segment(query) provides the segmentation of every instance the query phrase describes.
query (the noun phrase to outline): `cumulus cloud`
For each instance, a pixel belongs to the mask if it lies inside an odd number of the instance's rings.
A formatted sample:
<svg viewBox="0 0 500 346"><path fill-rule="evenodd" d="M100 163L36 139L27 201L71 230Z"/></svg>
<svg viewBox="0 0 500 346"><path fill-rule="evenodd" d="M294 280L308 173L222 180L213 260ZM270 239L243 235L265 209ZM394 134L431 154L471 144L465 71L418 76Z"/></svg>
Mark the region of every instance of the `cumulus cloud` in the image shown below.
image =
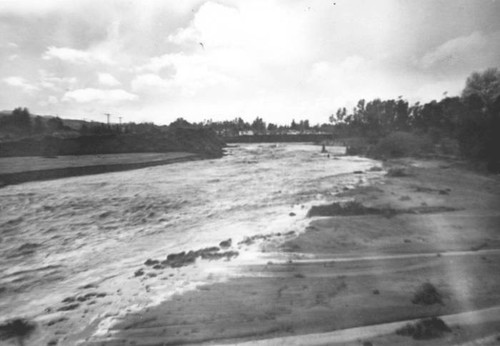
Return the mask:
<svg viewBox="0 0 500 346"><path fill-rule="evenodd" d="M23 91L28 92L32 92L38 90L38 87L27 82L24 78L17 76L12 76L3 79L4 83L5 83L10 86L21 88Z"/></svg>
<svg viewBox="0 0 500 346"><path fill-rule="evenodd" d="M200 7L190 25L184 28L178 29L177 32L168 36L168 41L178 44L202 43L211 47L215 47L240 44L244 39L243 24L242 19L237 9L213 2L207 2Z"/></svg>
<svg viewBox="0 0 500 346"><path fill-rule="evenodd" d="M284 11L277 3L256 1L248 2L240 2L238 7L229 6L207 0L199 9L190 23L167 37L170 42L181 45L191 45L200 50L204 49L209 50L220 49L240 51L255 60L262 63L290 63L301 59L308 55L308 41L303 30L304 18L301 14L293 11Z"/></svg>
<svg viewBox="0 0 500 346"><path fill-rule="evenodd" d="M500 32L485 34L479 31L475 31L469 35L462 36L454 38L443 43L423 56L420 61L420 66L424 69L440 69L444 70L455 69L462 69L470 73L472 69L487 66L496 66L500 57Z"/></svg>
<svg viewBox="0 0 500 346"><path fill-rule="evenodd" d="M98 77L99 83L105 86L117 86L122 84L112 75L108 73L98 73Z"/></svg>
<svg viewBox="0 0 500 346"><path fill-rule="evenodd" d="M172 86L172 83L166 80L161 78L155 74L150 73L148 74L142 74L137 76L132 80L131 85L133 91L141 93L158 93L165 92L168 88Z"/></svg>
<svg viewBox="0 0 500 346"><path fill-rule="evenodd" d="M39 86L43 88L57 91L61 91L67 88L72 88L76 85L77 81L77 77L58 77L51 73L43 69L38 70L39 78Z"/></svg>
<svg viewBox="0 0 500 346"><path fill-rule="evenodd" d="M58 59L64 61L76 64L100 63L107 64L111 64L113 63L112 59L104 54L100 54L93 52L79 50L66 47L56 47L52 46L47 49L47 51L43 54L42 58L46 60Z"/></svg>
<svg viewBox="0 0 500 346"><path fill-rule="evenodd" d="M172 71L171 76L167 79L163 79L152 73L147 73L136 76L132 82L132 87L134 91L143 91L159 92L169 90L173 92L179 92L184 96L193 96L202 90L214 87L224 88L236 86L237 82L223 70L218 69L210 58L205 56L201 56L180 54L167 54L160 57L155 57L146 65L139 68L142 71L154 71L159 72L163 69L167 68Z"/></svg>
<svg viewBox="0 0 500 346"><path fill-rule="evenodd" d="M130 93L122 89L104 89L86 88L66 92L61 100L66 101L74 101L80 103L85 103L97 101L105 103L113 103L121 101L135 101L138 97L137 95Z"/></svg>

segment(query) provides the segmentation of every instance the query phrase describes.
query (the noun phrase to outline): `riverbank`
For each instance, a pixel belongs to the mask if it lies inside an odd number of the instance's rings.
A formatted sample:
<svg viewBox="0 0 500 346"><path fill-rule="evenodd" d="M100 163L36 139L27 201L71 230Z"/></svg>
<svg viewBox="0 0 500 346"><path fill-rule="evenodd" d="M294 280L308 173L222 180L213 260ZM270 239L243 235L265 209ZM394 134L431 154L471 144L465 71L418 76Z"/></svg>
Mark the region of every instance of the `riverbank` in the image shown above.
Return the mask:
<svg viewBox="0 0 500 346"><path fill-rule="evenodd" d="M452 345L482 338L485 344L493 344L497 339L500 316L488 314L488 309L500 305L500 279L497 274L500 269L500 196L500 181L497 176L485 175L467 169L459 161L413 160L387 162L383 169L391 174L377 183L352 189L347 187L335 196L336 200L358 206L343 215L342 208L331 208L337 215L312 217L305 232L286 242L280 233L250 238L232 246L237 251L263 251L262 255L250 261L227 281L200 286L195 290L176 296L155 307L125 315L100 337L88 340L87 345L117 345L125 343L170 345L204 343L236 344L243 342L262 345L291 344L312 344L393 345L423 343L406 336L396 335L394 330L410 320L434 316L455 315L444 319L450 323L451 332L436 340L430 340L424 344ZM439 301L423 303L415 299L416 293L427 282L439 292ZM361 177L379 169L373 168L354 173ZM340 330L350 330L350 337L340 337ZM475 314L460 314L478 310Z"/></svg>
<svg viewBox="0 0 500 346"><path fill-rule="evenodd" d="M0 157L0 186L5 185L17 184L30 181L47 180L60 178L104 173L122 171L154 166L187 161L201 159L201 156L196 154L183 152L172 152L170 153L137 153L115 154L85 155L75 155L48 157Z"/></svg>

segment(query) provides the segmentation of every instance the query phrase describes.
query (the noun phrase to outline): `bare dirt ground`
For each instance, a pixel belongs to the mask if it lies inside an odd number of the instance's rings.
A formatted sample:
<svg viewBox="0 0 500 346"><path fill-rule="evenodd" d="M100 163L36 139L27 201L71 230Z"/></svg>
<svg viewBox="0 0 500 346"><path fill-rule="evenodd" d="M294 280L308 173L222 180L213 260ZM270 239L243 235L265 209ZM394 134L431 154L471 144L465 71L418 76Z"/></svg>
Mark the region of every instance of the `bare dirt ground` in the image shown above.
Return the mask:
<svg viewBox="0 0 500 346"><path fill-rule="evenodd" d="M365 206L391 212L372 215L313 217L306 233L286 242L275 241L272 236L250 239L240 245L244 248L256 247L265 252L260 260L248 264L234 277L225 282L205 285L153 307L127 315L100 337L86 343L90 345L168 345L185 344L300 345L495 345L500 341L500 179L468 170L458 163L438 161L405 160L386 164L386 170L395 165L404 167L405 177L387 177L377 184L361 187L337 194L340 200L357 200ZM414 340L410 337L397 335L395 331L409 321L430 316L443 316L452 331L437 339ZM423 283L431 283L442 297L442 302L426 305L412 302L416 291Z"/></svg>

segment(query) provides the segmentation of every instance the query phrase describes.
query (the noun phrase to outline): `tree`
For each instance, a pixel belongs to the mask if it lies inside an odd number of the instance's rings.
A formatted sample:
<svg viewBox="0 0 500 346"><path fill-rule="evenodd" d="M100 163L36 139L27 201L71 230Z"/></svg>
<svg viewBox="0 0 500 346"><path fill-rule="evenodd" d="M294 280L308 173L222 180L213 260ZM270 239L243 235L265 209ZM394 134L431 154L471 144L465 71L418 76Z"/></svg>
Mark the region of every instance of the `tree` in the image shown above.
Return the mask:
<svg viewBox="0 0 500 346"><path fill-rule="evenodd" d="M466 98L474 94L479 96L482 100L486 106L492 105L500 95L500 71L496 68L490 68L482 72L475 72L470 75L467 79L465 88L462 92L462 98Z"/></svg>
<svg viewBox="0 0 500 346"><path fill-rule="evenodd" d="M462 102L465 108L459 122L458 137L461 150L465 155L473 159L485 161L489 170L495 172L500 172L500 152L498 149L500 145L500 72L496 69L488 69L482 73L474 72L467 80L466 85L462 93Z"/></svg>
<svg viewBox="0 0 500 346"><path fill-rule="evenodd" d="M33 132L36 133L43 133L45 130L45 126L43 122L42 117L38 116L34 119Z"/></svg>
<svg viewBox="0 0 500 346"><path fill-rule="evenodd" d="M192 127L192 124L191 124L187 121L181 117L179 118L178 118L174 121L169 124L169 127L173 128L186 127Z"/></svg>
<svg viewBox="0 0 500 346"><path fill-rule="evenodd" d="M252 122L251 126L252 130L256 133L260 133L265 132L266 128L266 125L262 118L258 117L256 117L256 119Z"/></svg>
<svg viewBox="0 0 500 346"><path fill-rule="evenodd" d="M271 123L269 123L267 127L267 130L270 131L276 131L278 128L279 127L275 124Z"/></svg>
<svg viewBox="0 0 500 346"><path fill-rule="evenodd" d="M14 109L12 113L12 124L20 129L27 131L29 131L31 128L30 112L27 108L23 108L19 107L15 109Z"/></svg>
<svg viewBox="0 0 500 346"><path fill-rule="evenodd" d="M49 132L54 132L59 131L64 129L64 125L62 119L58 117L53 117L55 118L50 118L47 122L46 126Z"/></svg>
<svg viewBox="0 0 500 346"><path fill-rule="evenodd" d="M337 122L338 123L342 122L346 116L347 114L347 109L344 107L338 109L335 116L332 114L329 119L331 123Z"/></svg>
<svg viewBox="0 0 500 346"><path fill-rule="evenodd" d="M310 129L310 127L309 120L307 119L303 121L302 124L303 128L306 130Z"/></svg>

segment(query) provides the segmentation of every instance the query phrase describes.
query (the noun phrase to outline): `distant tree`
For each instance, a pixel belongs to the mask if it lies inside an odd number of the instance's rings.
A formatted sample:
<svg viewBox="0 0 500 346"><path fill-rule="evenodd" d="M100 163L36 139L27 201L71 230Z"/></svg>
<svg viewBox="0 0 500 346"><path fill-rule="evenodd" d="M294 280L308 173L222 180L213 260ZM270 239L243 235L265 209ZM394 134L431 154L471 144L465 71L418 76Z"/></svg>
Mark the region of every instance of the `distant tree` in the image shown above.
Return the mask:
<svg viewBox="0 0 500 346"><path fill-rule="evenodd" d="M347 114L347 110L344 106L344 108L339 108L334 116L333 114L332 114L329 119L330 123L339 123L343 121Z"/></svg>
<svg viewBox="0 0 500 346"><path fill-rule="evenodd" d="M279 127L275 124L271 123L269 123L267 127L267 130L270 131L276 131L278 128Z"/></svg>
<svg viewBox="0 0 500 346"><path fill-rule="evenodd" d="M251 126L252 130L256 133L260 133L265 132L266 128L266 125L262 118L258 117L256 117L256 119L252 122Z"/></svg>
<svg viewBox="0 0 500 346"><path fill-rule="evenodd" d="M500 173L500 96L493 102L489 103L485 103L484 98L478 94L472 94L462 100L464 108L458 123L458 139L461 152L466 156L472 159L482 161L486 163L489 170L496 173Z"/></svg>
<svg viewBox="0 0 500 346"><path fill-rule="evenodd" d="M50 132L54 132L59 131L64 129L64 125L62 119L58 117L53 117L55 118L50 118L47 122L46 127L49 133Z"/></svg>
<svg viewBox="0 0 500 346"><path fill-rule="evenodd" d="M193 125L181 117L179 118L178 118L174 121L169 124L169 127L190 127Z"/></svg>
<svg viewBox="0 0 500 346"><path fill-rule="evenodd" d="M80 134L85 135L89 133L89 127L84 123L83 122L79 130Z"/></svg>
<svg viewBox="0 0 500 346"><path fill-rule="evenodd" d="M500 71L496 68L490 68L482 72L475 72L470 75L467 79L465 87L462 93L462 98L466 98L472 95L478 95L484 103L484 104L488 106L493 104L500 95Z"/></svg>
<svg viewBox="0 0 500 346"><path fill-rule="evenodd" d="M244 121L241 117L239 117L235 119L234 118L233 123L234 123L236 132L245 131L250 129L250 125L249 123Z"/></svg>
<svg viewBox="0 0 500 346"><path fill-rule="evenodd" d="M25 131L29 131L31 128L30 112L27 108L23 108L19 107L13 110L12 115L12 125L13 125L18 128Z"/></svg>
<svg viewBox="0 0 500 346"><path fill-rule="evenodd" d="M34 118L33 132L36 133L43 133L45 130L45 125L43 122L42 117L38 116Z"/></svg>

